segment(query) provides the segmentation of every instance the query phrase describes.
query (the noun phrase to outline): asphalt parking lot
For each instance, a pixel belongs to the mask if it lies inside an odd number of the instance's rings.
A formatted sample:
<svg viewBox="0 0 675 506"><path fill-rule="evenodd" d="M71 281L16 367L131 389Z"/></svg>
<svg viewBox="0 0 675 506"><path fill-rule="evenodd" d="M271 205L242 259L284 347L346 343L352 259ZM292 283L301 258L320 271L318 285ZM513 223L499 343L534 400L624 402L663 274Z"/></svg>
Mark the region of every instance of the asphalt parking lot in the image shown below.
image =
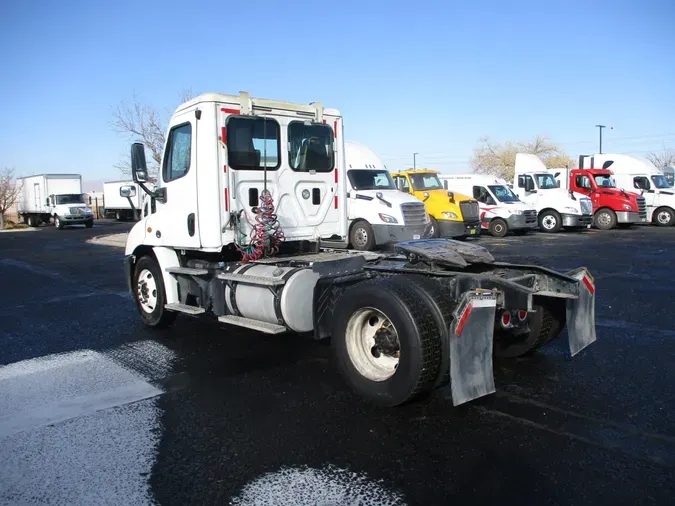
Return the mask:
<svg viewBox="0 0 675 506"><path fill-rule="evenodd" d="M531 357L496 363L497 394L454 409L445 390L438 390L428 399L396 409L376 409L355 397L334 371L327 344L306 341L294 335L266 336L184 316L167 332L144 329L123 280L121 249L85 243L93 235L122 232L131 225L106 223L89 230L43 228L39 231L0 233L0 461L0 504L64 503L87 504L398 504L672 504L675 498L675 393L675 358L670 297L674 294L672 253L675 249L675 228L637 227L625 230L479 239L499 260L535 263L564 271L585 264L596 278L598 341L572 359L567 351L566 334Z"/></svg>

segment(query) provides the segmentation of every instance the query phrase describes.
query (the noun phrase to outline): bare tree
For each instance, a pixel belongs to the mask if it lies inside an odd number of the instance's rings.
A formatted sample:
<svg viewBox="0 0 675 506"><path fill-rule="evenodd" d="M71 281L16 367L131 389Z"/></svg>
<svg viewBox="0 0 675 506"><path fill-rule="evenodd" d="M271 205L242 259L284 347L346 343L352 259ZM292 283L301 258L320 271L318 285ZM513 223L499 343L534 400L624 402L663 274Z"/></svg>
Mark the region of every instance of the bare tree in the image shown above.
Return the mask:
<svg viewBox="0 0 675 506"><path fill-rule="evenodd" d="M154 178L158 174L164 148L167 119L173 111L160 112L155 106L141 102L134 92L131 102L122 101L113 112L113 119L112 126L117 132L127 136L131 140L135 142L142 142L149 152L148 166L149 176ZM131 170L128 152L116 166L124 176L130 176ZM180 104L190 100L194 95L191 89L186 89L179 93Z"/></svg>
<svg viewBox="0 0 675 506"><path fill-rule="evenodd" d="M671 148L665 148L659 153L654 152L647 154L646 158L658 168L661 169L668 166L675 167L675 150Z"/></svg>
<svg viewBox="0 0 675 506"><path fill-rule="evenodd" d="M530 140L516 143L511 142L499 143L494 143L487 137L481 139L480 144L474 151L470 164L474 172L493 175L509 180L513 178L515 167L516 153L527 153L537 155L547 167L570 167L576 162L567 156L563 149L542 136L537 136Z"/></svg>
<svg viewBox="0 0 675 506"><path fill-rule="evenodd" d="M15 204L20 194L22 187L15 177L15 169L5 168L0 171L0 228L5 228L5 212Z"/></svg>

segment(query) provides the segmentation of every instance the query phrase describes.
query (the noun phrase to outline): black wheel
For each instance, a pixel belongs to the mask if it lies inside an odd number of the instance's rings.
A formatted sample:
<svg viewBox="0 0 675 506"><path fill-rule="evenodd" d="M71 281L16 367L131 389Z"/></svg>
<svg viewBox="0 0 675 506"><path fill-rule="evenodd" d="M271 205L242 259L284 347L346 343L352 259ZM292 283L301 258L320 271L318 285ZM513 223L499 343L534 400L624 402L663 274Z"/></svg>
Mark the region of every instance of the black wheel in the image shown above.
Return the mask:
<svg viewBox="0 0 675 506"><path fill-rule="evenodd" d="M85 223L86 228L92 228L94 223L93 220L90 220Z"/></svg>
<svg viewBox="0 0 675 506"><path fill-rule="evenodd" d="M352 389L363 398L381 406L395 406L408 402L429 392L439 377L442 343L437 316L433 313L421 288L408 280L399 280L395 277L377 279L356 284L347 290L339 299L334 315L334 324L331 343L337 366L342 376Z"/></svg>
<svg viewBox="0 0 675 506"><path fill-rule="evenodd" d="M31 227L35 227L36 225L36 221L34 217L33 216L29 216L27 221L29 222L27 224Z"/></svg>
<svg viewBox="0 0 675 506"><path fill-rule="evenodd" d="M370 251L374 249L376 244L373 230L371 225L366 220L359 220L352 225L350 233L350 243L354 249L362 251Z"/></svg>
<svg viewBox="0 0 675 506"><path fill-rule="evenodd" d="M54 215L54 224L56 228L61 230L62 229L64 228L64 225L62 221L58 216L59 215Z"/></svg>
<svg viewBox="0 0 675 506"><path fill-rule="evenodd" d="M118 210L115 214L115 217L116 221L122 221L122 216L120 212Z"/></svg>
<svg viewBox="0 0 675 506"><path fill-rule="evenodd" d="M675 213L672 208L665 207L661 207L656 210L653 215L654 222L659 226L672 226L675 221Z"/></svg>
<svg viewBox="0 0 675 506"><path fill-rule="evenodd" d="M616 215L612 209L604 208L597 211L594 216L594 223L595 227L601 230L609 230L615 228L617 224L617 219Z"/></svg>
<svg viewBox="0 0 675 506"><path fill-rule="evenodd" d="M433 238L439 238L440 236L440 228L437 220L432 216L430 216L430 220L432 225L431 236Z"/></svg>
<svg viewBox="0 0 675 506"><path fill-rule="evenodd" d="M161 328L165 327L173 323L177 315L176 313L165 309L166 300L166 296L164 284L161 272L157 261L152 257L148 256L144 256L139 259L136 265L134 272L134 277L132 286L134 287L134 297L140 315L144 323L150 327Z"/></svg>
<svg viewBox="0 0 675 506"><path fill-rule="evenodd" d="M508 229L506 222L500 218L496 218L491 220L489 224L489 231L492 236L497 237L503 237L507 235Z"/></svg>
<svg viewBox="0 0 675 506"><path fill-rule="evenodd" d="M549 233L554 233L559 232L562 228L562 219L560 215L557 211L548 209L539 214L539 225L542 231Z"/></svg>
<svg viewBox="0 0 675 506"><path fill-rule="evenodd" d="M500 328L498 322L495 328L494 351L496 356L504 358L514 358L528 354L547 344L561 333L564 327L566 319L565 304L564 300L540 297L534 297L533 302L534 312L528 313L526 322L529 326L529 333L517 334L510 330Z"/></svg>

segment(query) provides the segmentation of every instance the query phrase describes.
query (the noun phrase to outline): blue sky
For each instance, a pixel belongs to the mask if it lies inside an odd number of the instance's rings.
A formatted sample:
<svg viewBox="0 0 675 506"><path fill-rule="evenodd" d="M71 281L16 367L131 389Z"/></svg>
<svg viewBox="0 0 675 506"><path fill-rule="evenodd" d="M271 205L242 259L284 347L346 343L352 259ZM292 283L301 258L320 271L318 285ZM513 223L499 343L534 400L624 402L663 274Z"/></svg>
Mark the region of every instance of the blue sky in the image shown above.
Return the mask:
<svg viewBox="0 0 675 506"><path fill-rule="evenodd" d="M176 107L180 90L236 92L244 89L254 96L301 102L320 101L343 112L347 139L359 140L381 155L390 169L412 165L412 152L418 152L418 166L431 166L448 171L464 171L479 137L518 141L541 133L562 144L572 157L597 150L597 123L615 127L604 132L603 151L641 154L675 144L675 3L671 1L541 1L537 2L437 1L281 2L119 1L100 7L85 1L50 2L27 0L0 4L0 61L4 119L0 131L0 166L14 166L21 175L44 171L81 173L86 181L119 178L113 165L128 152L129 141L110 128L112 108L136 92L141 99L167 111Z"/></svg>

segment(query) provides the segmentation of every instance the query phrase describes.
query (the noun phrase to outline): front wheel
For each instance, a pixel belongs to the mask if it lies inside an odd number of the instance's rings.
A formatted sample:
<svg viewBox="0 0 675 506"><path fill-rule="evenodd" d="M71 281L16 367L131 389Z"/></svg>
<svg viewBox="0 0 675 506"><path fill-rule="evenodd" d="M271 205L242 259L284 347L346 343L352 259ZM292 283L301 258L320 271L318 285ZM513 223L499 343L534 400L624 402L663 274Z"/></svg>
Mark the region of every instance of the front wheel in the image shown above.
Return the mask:
<svg viewBox="0 0 675 506"><path fill-rule="evenodd" d="M93 226L93 220L90 220L85 223L86 228L92 228Z"/></svg>
<svg viewBox="0 0 675 506"><path fill-rule="evenodd" d="M373 230L371 225L366 220L359 220L352 226L350 234L350 242L353 248L360 251L370 251L374 249L376 244Z"/></svg>
<svg viewBox="0 0 675 506"><path fill-rule="evenodd" d="M655 218L655 221L658 226L672 226L675 221L675 215L674 210L666 207L664 207L656 210L654 214Z"/></svg>
<svg viewBox="0 0 675 506"><path fill-rule="evenodd" d="M603 230L609 230L615 228L617 223L617 218L615 213L610 209L601 209L595 213L594 220L596 228Z"/></svg>
<svg viewBox="0 0 675 506"><path fill-rule="evenodd" d="M437 380L441 362L441 331L438 327L435 316L416 285L398 282L393 279L380 278L354 285L345 292L339 300L335 311L331 345L339 372L354 392L365 399L382 406L396 406L410 401L429 392Z"/></svg>
<svg viewBox="0 0 675 506"><path fill-rule="evenodd" d="M165 309L166 300L166 296L163 278L158 263L153 257L147 256L143 256L138 261L135 268L133 282L134 292L134 296L140 316L145 324L151 327L162 328L172 324L176 317L176 313Z"/></svg>
<svg viewBox="0 0 675 506"><path fill-rule="evenodd" d="M500 218L496 218L491 220L489 224L489 231L492 236L500 238L506 236L508 229L506 222Z"/></svg>
<svg viewBox="0 0 675 506"><path fill-rule="evenodd" d="M60 230L64 228L64 225L61 219L56 215L54 215L54 224L56 228Z"/></svg>
<svg viewBox="0 0 675 506"><path fill-rule="evenodd" d="M539 225L542 231L549 233L554 233L559 232L562 228L562 220L560 215L557 211L553 210L547 210L539 215Z"/></svg>
<svg viewBox="0 0 675 506"><path fill-rule="evenodd" d="M437 220L432 216L430 216L430 220L432 225L431 233L430 234L431 238L439 238L440 236L440 228Z"/></svg>

